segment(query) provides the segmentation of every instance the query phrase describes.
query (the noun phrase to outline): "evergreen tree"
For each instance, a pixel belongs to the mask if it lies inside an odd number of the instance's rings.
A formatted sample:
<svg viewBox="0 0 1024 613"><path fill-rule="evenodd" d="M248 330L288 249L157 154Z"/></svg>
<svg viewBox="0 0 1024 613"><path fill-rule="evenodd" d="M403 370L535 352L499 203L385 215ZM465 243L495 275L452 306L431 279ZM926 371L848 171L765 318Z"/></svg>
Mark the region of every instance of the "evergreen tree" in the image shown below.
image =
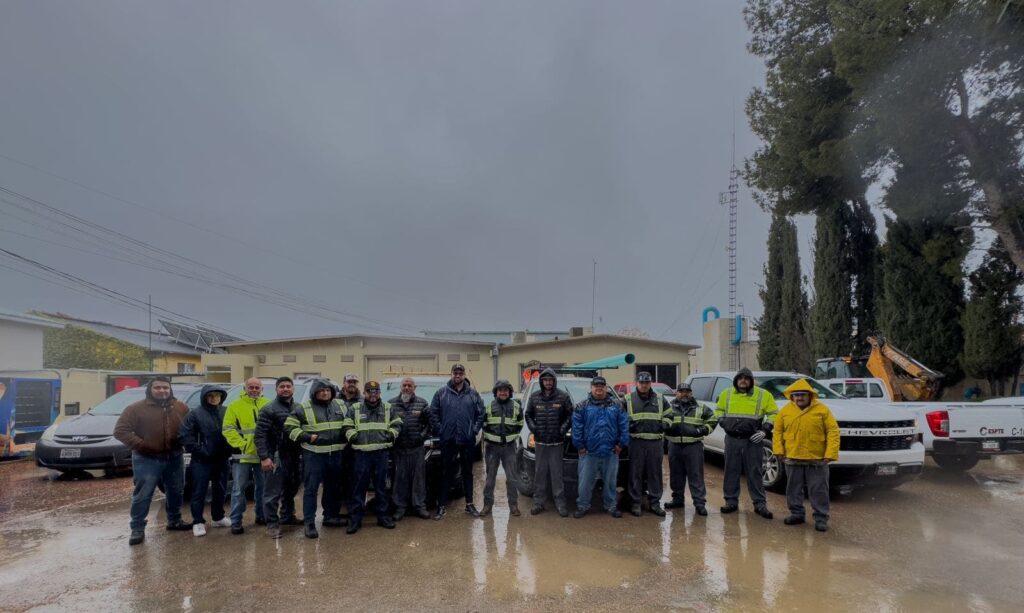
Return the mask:
<svg viewBox="0 0 1024 613"><path fill-rule="evenodd" d="M769 232L768 247L768 261L765 267L765 285L760 292L764 307L764 314L756 324L759 335L758 361L762 369L806 372L810 366L810 351L807 335L807 298L802 283L796 227L794 223L775 210Z"/></svg>
<svg viewBox="0 0 1024 613"><path fill-rule="evenodd" d="M815 358L832 357L849 355L853 348L852 332L853 326L851 279L848 266L849 256L848 252L844 208L838 205L819 211L816 226L816 236L814 246L814 281L815 298L811 313L811 335Z"/></svg>
<svg viewBox="0 0 1024 613"><path fill-rule="evenodd" d="M1003 396L1007 393L1006 384L1008 379L1015 378L1020 368L1022 344L1022 328L1019 321L1022 310L1022 302L1017 292L1024 278L999 243L990 248L981 266L969 276L971 285L970 296L962 318L964 341L963 368L968 375L987 380L992 395Z"/></svg>

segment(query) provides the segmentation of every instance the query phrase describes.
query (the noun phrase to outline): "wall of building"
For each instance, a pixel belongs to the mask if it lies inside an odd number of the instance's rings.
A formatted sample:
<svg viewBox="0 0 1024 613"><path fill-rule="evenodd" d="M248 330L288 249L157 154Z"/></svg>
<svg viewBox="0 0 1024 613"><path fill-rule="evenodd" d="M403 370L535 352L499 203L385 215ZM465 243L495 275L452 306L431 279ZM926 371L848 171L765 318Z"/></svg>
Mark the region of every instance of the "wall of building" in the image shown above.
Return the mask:
<svg viewBox="0 0 1024 613"><path fill-rule="evenodd" d="M203 365L202 356L198 355L180 354L163 354L154 357L152 370L155 372L173 374L182 372L178 365L183 364L187 364L191 366L192 372L203 373Z"/></svg>
<svg viewBox="0 0 1024 613"><path fill-rule="evenodd" d="M43 347L44 327L0 320L0 369L41 369L43 365Z"/></svg>
<svg viewBox="0 0 1024 613"><path fill-rule="evenodd" d="M733 343L735 336L735 320L731 318L721 318L707 321L703 325L703 347L695 352L693 363L694 372L717 372L730 370L730 352L735 351L736 347ZM759 366L757 358L757 341L750 341L750 332L749 319L745 318L742 321L741 341L739 345L739 360L735 367L746 367L752 370L758 370Z"/></svg>
<svg viewBox="0 0 1024 613"><path fill-rule="evenodd" d="M209 379L239 382L250 376L266 377L318 375L340 381L345 373L354 372L364 381L370 378L384 378L408 373L421 374L449 373L452 365L458 362L465 365L467 374L476 386L490 388L494 381L494 368L489 345L441 341L370 337L331 338L272 343L258 343L225 347L227 354L207 354L203 356L203 366Z"/></svg>
<svg viewBox="0 0 1024 613"><path fill-rule="evenodd" d="M679 382L689 375L688 348L681 346L677 349L669 345L646 343L641 339L612 339L598 336L559 341L551 343L503 346L499 350L498 377L511 381L518 391L522 386L521 367L534 359L546 364L572 364L586 362L624 353L634 353L637 363L614 369L607 369L600 372L611 384L634 381L636 374L636 366L642 364L676 365Z"/></svg>

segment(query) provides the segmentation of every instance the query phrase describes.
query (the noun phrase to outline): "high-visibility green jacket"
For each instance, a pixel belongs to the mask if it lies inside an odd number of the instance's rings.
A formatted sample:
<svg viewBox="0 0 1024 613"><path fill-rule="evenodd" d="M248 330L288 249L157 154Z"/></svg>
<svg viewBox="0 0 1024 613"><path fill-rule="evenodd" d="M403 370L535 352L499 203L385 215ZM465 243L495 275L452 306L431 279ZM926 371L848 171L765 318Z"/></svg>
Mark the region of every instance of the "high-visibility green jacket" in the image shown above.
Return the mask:
<svg viewBox="0 0 1024 613"><path fill-rule="evenodd" d="M739 438L748 438L755 432L762 429L765 423L772 424L778 411L775 399L772 394L765 390L753 385L749 393L742 393L733 387L726 388L719 396L715 413L718 423L728 435Z"/></svg>
<svg viewBox="0 0 1024 613"><path fill-rule="evenodd" d="M222 432L226 441L234 449L231 459L244 463L260 463L255 443L255 429L260 410L270 401L262 395L255 400L243 392L241 396L226 407L222 424Z"/></svg>

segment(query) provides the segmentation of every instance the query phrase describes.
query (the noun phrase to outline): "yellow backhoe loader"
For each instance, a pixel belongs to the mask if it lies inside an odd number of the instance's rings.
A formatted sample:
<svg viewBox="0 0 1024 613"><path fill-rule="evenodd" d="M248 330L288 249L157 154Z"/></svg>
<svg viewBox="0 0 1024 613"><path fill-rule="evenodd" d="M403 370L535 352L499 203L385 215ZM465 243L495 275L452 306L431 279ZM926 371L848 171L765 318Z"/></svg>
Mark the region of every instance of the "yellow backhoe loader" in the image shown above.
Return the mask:
<svg viewBox="0 0 1024 613"><path fill-rule="evenodd" d="M871 353L865 357L856 357L850 356L819 359L816 364L815 375L817 379L830 379L860 377L871 377L880 379L886 387L893 401L929 401L938 400L942 390L942 380L944 375L925 366L888 342L881 334L867 336L867 340L871 347Z"/></svg>

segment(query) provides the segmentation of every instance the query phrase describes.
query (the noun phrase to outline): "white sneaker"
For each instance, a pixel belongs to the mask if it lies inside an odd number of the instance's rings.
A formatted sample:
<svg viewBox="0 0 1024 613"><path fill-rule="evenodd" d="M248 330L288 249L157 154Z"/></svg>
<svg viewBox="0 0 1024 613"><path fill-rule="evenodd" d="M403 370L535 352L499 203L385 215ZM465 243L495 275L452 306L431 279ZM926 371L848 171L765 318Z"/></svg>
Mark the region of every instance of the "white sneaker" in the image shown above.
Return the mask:
<svg viewBox="0 0 1024 613"><path fill-rule="evenodd" d="M225 517L220 520L214 521L213 520L212 525L218 527L228 527L232 526L230 517Z"/></svg>
<svg viewBox="0 0 1024 613"><path fill-rule="evenodd" d="M201 523L197 523L192 526L194 536L199 537L205 536L207 532L206 529L205 524Z"/></svg>

